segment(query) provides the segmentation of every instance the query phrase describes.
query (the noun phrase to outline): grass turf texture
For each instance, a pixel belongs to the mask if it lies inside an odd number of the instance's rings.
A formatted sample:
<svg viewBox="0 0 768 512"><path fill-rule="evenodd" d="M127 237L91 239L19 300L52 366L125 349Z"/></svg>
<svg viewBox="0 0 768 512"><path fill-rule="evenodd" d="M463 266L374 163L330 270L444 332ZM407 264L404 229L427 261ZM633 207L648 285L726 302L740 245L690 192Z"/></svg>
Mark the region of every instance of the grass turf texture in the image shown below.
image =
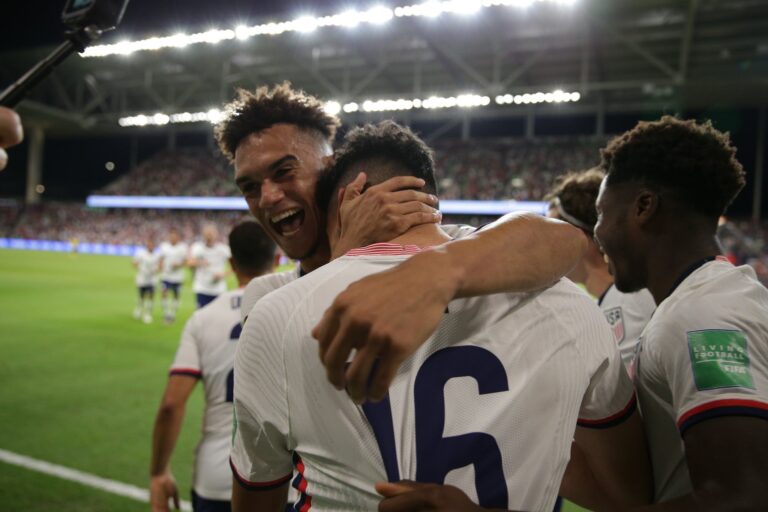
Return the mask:
<svg viewBox="0 0 768 512"><path fill-rule="evenodd" d="M126 257L0 250L0 413L0 448L134 485L147 488L151 435L155 414L183 325L195 307L189 278L182 289L182 300L176 323L167 327L162 322L159 294L155 298L155 322L147 326L131 317L136 301L133 268ZM147 505L64 480L0 463L0 501L4 510L34 511L55 510L62 512L99 510L120 511L149 510ZM202 407L202 386L198 386L188 404L185 421L171 464L183 499L189 499L193 450L199 436ZM577 512L583 510L568 503L564 511Z"/></svg>

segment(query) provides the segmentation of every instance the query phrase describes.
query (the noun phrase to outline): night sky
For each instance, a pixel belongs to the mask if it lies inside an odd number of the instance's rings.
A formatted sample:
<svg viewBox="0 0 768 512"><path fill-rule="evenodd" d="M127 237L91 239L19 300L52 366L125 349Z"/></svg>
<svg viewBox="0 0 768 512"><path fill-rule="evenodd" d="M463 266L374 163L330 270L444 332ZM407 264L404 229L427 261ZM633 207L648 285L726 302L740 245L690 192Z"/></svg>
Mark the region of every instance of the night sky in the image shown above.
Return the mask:
<svg viewBox="0 0 768 512"><path fill-rule="evenodd" d="M308 12L319 14L333 13L355 5L369 5L374 2L345 2L337 0L306 1L288 0L131 0L116 38L132 38L150 34L164 34L183 29L188 31L256 22L260 18L273 17L277 20L289 19ZM126 137L111 136L77 139L46 139L43 182L46 186L45 199L61 199L82 200L90 191L103 186L129 169L129 144ZM63 28L59 17L65 1L49 0L5 0L0 35L0 52L28 47L54 45L62 40ZM751 213L752 187L757 142L755 132L757 113L755 109L709 112L686 112L687 116L713 119L718 129L730 131L739 150L738 155L749 175L748 185L731 209L732 214L746 216ZM7 169L0 173L0 197L23 197L25 186L26 144L8 151L12 161ZM594 116L577 116L565 118L550 117L537 120L536 135L588 134L593 132L595 124ZM525 130L522 119L498 119L473 122L473 136L522 136ZM617 133L629 129L639 120L659 117L655 111L607 116L606 132ZM166 146L166 137L156 133L139 136L139 161ZM177 142L178 147L205 144L205 133L179 135ZM107 172L104 165L108 160L116 163L115 171ZM412 126L416 131L429 131L432 126ZM768 198L768 179L762 195ZM764 201L763 212L768 212L768 201ZM393 4L402 4L407 2L389 2ZM458 132L447 136L460 136Z"/></svg>

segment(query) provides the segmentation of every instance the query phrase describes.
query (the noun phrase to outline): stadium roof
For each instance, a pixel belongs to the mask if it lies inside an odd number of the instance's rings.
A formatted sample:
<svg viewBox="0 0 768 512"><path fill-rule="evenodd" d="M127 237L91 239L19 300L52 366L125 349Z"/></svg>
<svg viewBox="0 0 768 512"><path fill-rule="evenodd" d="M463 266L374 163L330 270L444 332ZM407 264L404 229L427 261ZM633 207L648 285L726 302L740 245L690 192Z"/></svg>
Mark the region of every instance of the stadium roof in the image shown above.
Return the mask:
<svg viewBox="0 0 768 512"><path fill-rule="evenodd" d="M543 2L507 1L514 5L491 6L499 2L479 2L486 7L419 16L392 16L380 23L362 21L354 26L319 26L307 17L294 21L293 29L274 35L252 35L223 22L214 28L228 31L219 43L182 44L176 47L95 58L72 57L19 107L28 125L39 124L52 131L67 132L126 130L117 123L120 118L137 115L207 112L232 98L235 87L251 87L287 80L340 106L354 103L360 106L357 112L341 112L351 120L385 115L363 112L364 100L410 100L471 94L489 98L487 107L418 109L386 114L404 119L518 116L535 114L688 109L766 105L768 78L768 0L666 0ZM0 53L0 64L5 76L20 75L51 48L37 48ZM533 105L513 100L520 95L559 90L581 94L578 102ZM209 129L205 122L184 124L191 129ZM259 24L292 20L287 17L259 20ZM322 7L314 16L340 14ZM162 37L178 34L170 31L146 35ZM119 30L108 42L120 42ZM199 27L189 27L185 34L195 33ZM423 10L441 4L433 0ZM394 13L395 5L383 8Z"/></svg>

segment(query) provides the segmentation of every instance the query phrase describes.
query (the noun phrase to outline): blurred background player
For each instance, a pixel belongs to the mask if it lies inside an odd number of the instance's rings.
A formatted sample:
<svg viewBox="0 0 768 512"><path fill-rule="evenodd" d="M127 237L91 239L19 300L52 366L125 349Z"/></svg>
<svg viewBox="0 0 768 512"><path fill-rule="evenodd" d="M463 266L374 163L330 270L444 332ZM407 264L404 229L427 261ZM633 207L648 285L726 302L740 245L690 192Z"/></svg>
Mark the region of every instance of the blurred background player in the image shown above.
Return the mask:
<svg viewBox="0 0 768 512"><path fill-rule="evenodd" d="M180 241L179 231L175 229L171 229L169 233L169 237L168 241L161 243L159 251L162 258L162 271L161 275L162 291L162 305L165 323L171 323L174 321L179 304L179 298L180 288L184 278L184 267L188 258L188 247L186 243Z"/></svg>
<svg viewBox="0 0 768 512"><path fill-rule="evenodd" d="M596 239L606 253L619 292L633 292L647 287L659 306L642 334L636 361L636 386L651 455L655 485L655 505L641 510L650 512L743 510L756 512L768 509L768 291L758 282L751 266L734 267L721 253L716 237L718 220L745 184L745 174L728 135L716 130L709 121L702 123L665 116L656 122L639 122L636 127L611 141L602 152L602 166L606 173L597 202Z"/></svg>
<svg viewBox="0 0 768 512"><path fill-rule="evenodd" d="M160 267L161 254L156 249L154 240L150 238L147 242L145 247L140 248L133 257L133 264L136 269L136 285L138 289L138 302L133 314L134 318L141 319L145 323L151 323L153 319L152 315L155 287Z"/></svg>
<svg viewBox="0 0 768 512"><path fill-rule="evenodd" d="M544 198L549 201L548 216L565 221L581 229L589 240L588 248L581 259L567 277L575 282L583 285L590 294L598 299L598 303L612 329L615 340L620 349L624 363L629 366L634 357L635 349L641 333L654 311L656 306L650 293L645 289L632 293L620 293L614 285L614 279L602 252L594 239L593 231L597 218L595 204L604 174L600 169L594 168L586 171L568 173L558 178L553 190Z"/></svg>
<svg viewBox="0 0 768 512"><path fill-rule="evenodd" d="M579 414L585 425L600 427L585 434L585 445L610 438L620 446L624 465L615 456L601 461L615 472L615 505L645 503L649 479L639 417L634 408L634 393L609 330L599 310L587 296L567 280L530 295L501 294L452 302L438 332L404 365L387 398L378 403L353 402L341 388L331 388L308 331L338 293L360 277L395 267L416 252L451 240L437 225L427 224L411 227L404 235L349 252L259 301L245 325L236 356L235 406L237 423L232 452L232 465L237 484L233 489L234 510L282 510L293 465L299 473L292 483L302 494L294 508L374 510L380 498L373 490L374 481L407 478L442 483L447 477L485 507L551 511L567 461ZM332 250L341 231L337 223L340 189L366 168L373 184L404 174L424 179L429 193L436 190L431 152L410 130L389 122L361 127L348 133L335 164L318 189L320 208L328 211L328 232ZM349 392L367 385L367 372L379 357L374 346L360 350L350 366ZM322 359L349 360L342 351L321 352ZM456 377L468 377L477 381L463 388ZM533 460L525 472L512 469ZM543 445L529 442L536 437L548 439ZM552 407L532 406L544 398ZM456 437L442 437L445 430Z"/></svg>
<svg viewBox="0 0 768 512"><path fill-rule="evenodd" d="M229 247L218 241L219 233L215 224L206 224L202 230L202 240L194 243L190 251L188 265L196 270L193 281L193 290L196 295L197 307L201 308L227 290L226 277L226 270L227 262L231 255Z"/></svg>
<svg viewBox="0 0 768 512"><path fill-rule="evenodd" d="M271 272L274 268L275 244L255 222L248 221L237 225L229 234L229 244L232 254L230 264L241 288L221 294L209 304L195 312L186 324L165 391L155 422L150 473L151 478L150 487L152 511L169 511L169 498L178 506L178 491L170 467L170 459L180 431L186 403L197 381L203 379L206 403L202 430L203 436L196 449L192 498L194 511L228 511L232 481L228 461L232 430L233 357L240 332L239 314L242 289L252 278Z"/></svg>

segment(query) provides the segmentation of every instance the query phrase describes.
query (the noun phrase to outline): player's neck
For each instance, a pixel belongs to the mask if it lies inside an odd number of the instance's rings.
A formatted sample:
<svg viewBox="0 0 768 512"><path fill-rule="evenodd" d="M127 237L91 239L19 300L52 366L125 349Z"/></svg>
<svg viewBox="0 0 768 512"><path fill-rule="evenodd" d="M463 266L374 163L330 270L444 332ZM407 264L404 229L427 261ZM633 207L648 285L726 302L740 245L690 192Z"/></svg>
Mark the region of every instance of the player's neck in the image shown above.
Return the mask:
<svg viewBox="0 0 768 512"><path fill-rule="evenodd" d="M670 295L680 279L686 271L690 270L692 266L706 258L720 254L720 249L713 234L704 235L695 233L684 235L677 233L662 237L655 243L647 258L647 287L653 296L656 304L659 304Z"/></svg>
<svg viewBox="0 0 768 512"><path fill-rule="evenodd" d="M415 245L421 247L429 247L442 244L452 239L441 230L438 224L429 223L413 227L401 235L389 241L389 243L404 245Z"/></svg>
<svg viewBox="0 0 768 512"><path fill-rule="evenodd" d="M593 267L588 270L584 285L588 292L594 297L601 297L613 283L614 281L613 277L608 270L607 265L599 267Z"/></svg>
<svg viewBox="0 0 768 512"><path fill-rule="evenodd" d="M300 261L300 267L303 274L311 272L324 265L330 261L330 256L331 252L327 243L320 243L312 255L305 258Z"/></svg>

